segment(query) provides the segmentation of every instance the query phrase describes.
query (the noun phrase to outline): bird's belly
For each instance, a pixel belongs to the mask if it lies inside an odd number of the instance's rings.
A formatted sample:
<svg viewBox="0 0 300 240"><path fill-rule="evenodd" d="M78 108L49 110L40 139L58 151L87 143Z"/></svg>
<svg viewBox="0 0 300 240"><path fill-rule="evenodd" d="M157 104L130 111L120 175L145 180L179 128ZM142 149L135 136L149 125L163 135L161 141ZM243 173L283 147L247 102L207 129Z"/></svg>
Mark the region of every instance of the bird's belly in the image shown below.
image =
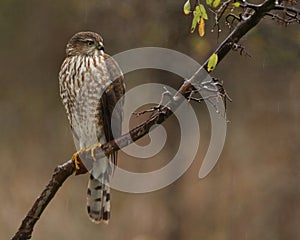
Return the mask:
<svg viewBox="0 0 300 240"><path fill-rule="evenodd" d="M87 116L83 116L85 115L78 116L74 115L72 120L73 124L73 129L75 132L78 138L79 144L80 149L79 150L83 148L87 148L98 142L104 134L102 128L99 124L98 119L95 118L97 117Z"/></svg>

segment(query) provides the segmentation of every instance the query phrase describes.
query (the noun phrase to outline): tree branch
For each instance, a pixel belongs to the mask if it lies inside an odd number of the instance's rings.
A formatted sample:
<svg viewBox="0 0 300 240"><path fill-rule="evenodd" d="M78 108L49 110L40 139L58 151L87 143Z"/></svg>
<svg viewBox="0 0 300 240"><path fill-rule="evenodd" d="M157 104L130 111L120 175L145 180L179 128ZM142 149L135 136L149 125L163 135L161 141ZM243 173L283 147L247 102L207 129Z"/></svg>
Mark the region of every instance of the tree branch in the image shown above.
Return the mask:
<svg viewBox="0 0 300 240"><path fill-rule="evenodd" d="M193 82L200 78L199 77L203 69L207 69L209 60L207 60L202 67L198 69L195 73L190 79L186 80L180 88L177 94L173 97L173 101L170 102L155 115L151 118L133 129L128 133L123 135L117 139L111 141L101 146L102 149L99 149L99 151L103 151L105 154L109 154L122 148L126 146L139 139L148 133L151 127L156 124L160 124L173 114L171 113L178 107L182 100L182 96L186 95L191 87ZM271 10L275 7L275 0L267 0L257 8L257 11L246 20L239 23L231 33L221 44L215 51L218 56L218 64L220 63L236 43L250 30L257 25L262 18Z"/></svg>
<svg viewBox="0 0 300 240"><path fill-rule="evenodd" d="M286 6L279 5L275 5L275 8L274 6L273 10L277 10L286 11L291 13L295 13L294 14L299 16L300 14L300 10L294 7Z"/></svg>
<svg viewBox="0 0 300 240"><path fill-rule="evenodd" d="M23 220L20 227L15 235L11 240L25 240L30 239L34 226L38 220L48 204L55 195L58 190L65 180L74 173L75 167L73 162L74 161L70 160L65 163L56 167L53 174L51 179L45 188L36 200L32 207Z"/></svg>
<svg viewBox="0 0 300 240"><path fill-rule="evenodd" d="M193 84L200 77L202 71L207 69L208 59L201 68L197 70L191 78L185 81L171 101L168 102L166 106L161 108L149 119L133 129L129 132L116 139L104 144L100 147L98 147L94 150L103 155L112 153L130 144L146 135L155 124L160 124L166 120L176 109L180 104L185 96L186 98ZM12 240L23 240L30 239L31 237L34 226L48 204L54 196L64 181L76 171L75 165L72 160L70 160L64 164L57 167L54 172L50 181L43 191L37 199L31 209L23 220L21 225ZM267 0L262 4L255 6L255 10L253 14L249 16L245 16L242 21L238 23L234 29L215 51L219 58L218 65L228 53L248 31L255 27L268 12L272 10L287 10L296 14L299 14L299 10L275 5L275 0Z"/></svg>

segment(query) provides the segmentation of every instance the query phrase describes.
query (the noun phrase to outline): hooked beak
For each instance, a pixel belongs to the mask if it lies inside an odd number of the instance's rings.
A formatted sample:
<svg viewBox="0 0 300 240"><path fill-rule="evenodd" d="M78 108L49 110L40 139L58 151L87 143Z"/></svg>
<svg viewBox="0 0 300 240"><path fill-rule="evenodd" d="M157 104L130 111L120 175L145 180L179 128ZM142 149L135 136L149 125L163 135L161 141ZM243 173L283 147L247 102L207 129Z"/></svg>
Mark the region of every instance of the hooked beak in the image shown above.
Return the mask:
<svg viewBox="0 0 300 240"><path fill-rule="evenodd" d="M100 50L104 51L104 46L102 42L98 42L98 48L97 46L98 50Z"/></svg>

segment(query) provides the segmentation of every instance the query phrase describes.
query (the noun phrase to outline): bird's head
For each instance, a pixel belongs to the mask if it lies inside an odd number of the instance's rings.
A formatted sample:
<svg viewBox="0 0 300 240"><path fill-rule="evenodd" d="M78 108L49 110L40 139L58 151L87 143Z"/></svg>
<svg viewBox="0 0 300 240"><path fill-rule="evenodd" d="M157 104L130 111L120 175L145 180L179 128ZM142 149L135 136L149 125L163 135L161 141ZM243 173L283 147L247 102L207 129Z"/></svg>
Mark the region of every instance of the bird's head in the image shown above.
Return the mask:
<svg viewBox="0 0 300 240"><path fill-rule="evenodd" d="M104 48L103 41L102 37L98 34L93 32L79 32L74 35L69 41L66 48L66 52L67 56L84 55L88 56L99 55L103 55L104 53Z"/></svg>

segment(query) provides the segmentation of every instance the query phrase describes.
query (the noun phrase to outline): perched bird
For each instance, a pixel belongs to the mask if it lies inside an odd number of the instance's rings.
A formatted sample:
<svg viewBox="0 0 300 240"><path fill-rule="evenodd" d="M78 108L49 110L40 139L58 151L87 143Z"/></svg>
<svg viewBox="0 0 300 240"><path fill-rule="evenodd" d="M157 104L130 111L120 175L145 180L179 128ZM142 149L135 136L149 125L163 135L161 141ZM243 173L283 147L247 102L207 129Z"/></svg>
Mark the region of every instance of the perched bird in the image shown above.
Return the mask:
<svg viewBox="0 0 300 240"><path fill-rule="evenodd" d="M118 65L113 58L104 52L104 46L102 37L98 34L93 32L78 32L69 41L66 47L66 57L62 64L59 75L59 89L63 104L66 110L68 119L70 124L76 147L78 151L98 145L103 144L121 135L121 127L123 115L123 107L125 88L123 75ZM102 220L108 223L110 216L110 194L109 181L113 170L113 166L117 161L117 152L100 159L94 159L93 165L86 168L90 171L90 176L87 193L87 208L88 214L92 221L97 223Z"/></svg>

